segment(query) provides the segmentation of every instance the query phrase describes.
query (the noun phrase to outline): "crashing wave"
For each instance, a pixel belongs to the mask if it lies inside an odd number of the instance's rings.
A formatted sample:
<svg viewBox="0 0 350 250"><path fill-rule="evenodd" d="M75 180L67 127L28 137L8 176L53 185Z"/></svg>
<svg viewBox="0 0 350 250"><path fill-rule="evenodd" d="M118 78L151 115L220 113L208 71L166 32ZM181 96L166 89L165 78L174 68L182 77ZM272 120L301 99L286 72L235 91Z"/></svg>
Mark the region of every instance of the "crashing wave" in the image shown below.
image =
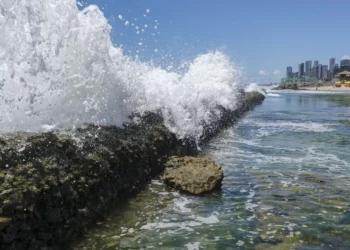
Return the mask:
<svg viewBox="0 0 350 250"><path fill-rule="evenodd" d="M180 137L199 137L202 131L202 125L208 123L213 119L211 114L219 112L218 105L229 109L235 109L237 100L237 82L240 76L240 69L233 64L226 55L218 51L200 55L190 63L186 72L180 73L153 66L150 62L142 62L125 55L120 47L113 46L110 35L111 27L98 6L90 5L80 11L75 0L1 0L0 5L0 34L7 34L0 37L0 115L1 125L0 132L27 131L39 131L51 129L68 129L88 123L103 125L120 125L131 112L161 110L166 126Z"/></svg>

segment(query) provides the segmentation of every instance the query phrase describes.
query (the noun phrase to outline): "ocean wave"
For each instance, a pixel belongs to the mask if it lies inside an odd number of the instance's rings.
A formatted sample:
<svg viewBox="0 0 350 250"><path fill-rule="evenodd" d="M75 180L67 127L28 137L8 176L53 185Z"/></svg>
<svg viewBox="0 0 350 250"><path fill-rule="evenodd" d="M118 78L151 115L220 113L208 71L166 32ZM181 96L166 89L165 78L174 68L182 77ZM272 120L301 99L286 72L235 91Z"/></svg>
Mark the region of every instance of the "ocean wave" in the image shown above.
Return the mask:
<svg viewBox="0 0 350 250"><path fill-rule="evenodd" d="M2 123L0 132L27 131L44 131L48 129L67 129L76 127L86 123L92 123L100 125L120 125L132 111L140 112L160 110L165 120L165 125L180 138L191 137L199 138L203 129L203 124L209 123L215 114L219 114L218 105L233 110L237 103L237 83L241 74L240 70L223 52L215 51L200 55L192 61L186 63L188 69L183 72L171 71L161 67L156 67L150 62L142 62L124 54L122 48L113 46L110 35L112 29L101 10L95 5L88 6L82 10L78 9L76 0L17 0L2 0L0 4L0 33L7 35L0 37L0 116Z"/></svg>

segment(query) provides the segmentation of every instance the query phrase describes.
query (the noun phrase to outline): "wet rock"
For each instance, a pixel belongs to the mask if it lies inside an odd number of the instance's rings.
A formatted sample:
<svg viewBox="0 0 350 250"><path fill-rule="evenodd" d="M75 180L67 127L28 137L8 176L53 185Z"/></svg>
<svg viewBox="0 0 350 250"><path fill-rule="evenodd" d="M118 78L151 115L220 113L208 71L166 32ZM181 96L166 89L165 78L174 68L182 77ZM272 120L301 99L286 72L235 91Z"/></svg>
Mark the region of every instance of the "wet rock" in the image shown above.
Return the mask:
<svg viewBox="0 0 350 250"><path fill-rule="evenodd" d="M302 178L307 181L310 182L322 184L326 183L325 182L325 181L315 176L307 175L309 174L306 174L302 175Z"/></svg>
<svg viewBox="0 0 350 250"><path fill-rule="evenodd" d="M88 226L94 225L99 220L103 221L111 210L123 200L140 191L153 178L162 173L165 163L169 157L174 156L195 155L198 151L197 144L190 138L180 140L164 126L162 116L156 113L146 113L142 115L134 114L129 122L125 123L122 127L87 125L74 131L39 133L19 133L0 135L0 249L66 249L72 240L83 235ZM249 110L263 101L264 95L253 93L246 94L242 92L240 101L236 110L232 111L223 109L218 119L209 126L204 126L204 132L200 143L210 139L224 128L230 126ZM219 174L216 178L206 178L207 183L202 188L208 191L213 186L217 186L218 179L222 179Z"/></svg>
<svg viewBox="0 0 350 250"><path fill-rule="evenodd" d="M340 123L346 126L350 126L350 120L339 120Z"/></svg>
<svg viewBox="0 0 350 250"><path fill-rule="evenodd" d="M163 180L169 185L180 190L188 192L194 194L199 194L210 191L219 186L223 178L223 173L222 168L214 163L214 161L209 158L183 157L172 157L165 165L165 170L163 176Z"/></svg>
<svg viewBox="0 0 350 250"><path fill-rule="evenodd" d="M1 217L0 218L0 230L4 229L11 221L11 218Z"/></svg>
<svg viewBox="0 0 350 250"><path fill-rule="evenodd" d="M298 90L299 88L297 84L295 83L288 83L284 84L281 84L278 86L274 88L271 89L273 90L283 90L287 89Z"/></svg>
<svg viewBox="0 0 350 250"><path fill-rule="evenodd" d="M267 235L263 234L259 236L258 239L261 242L266 244L275 245L282 243L282 240L280 239L269 239L269 237Z"/></svg>

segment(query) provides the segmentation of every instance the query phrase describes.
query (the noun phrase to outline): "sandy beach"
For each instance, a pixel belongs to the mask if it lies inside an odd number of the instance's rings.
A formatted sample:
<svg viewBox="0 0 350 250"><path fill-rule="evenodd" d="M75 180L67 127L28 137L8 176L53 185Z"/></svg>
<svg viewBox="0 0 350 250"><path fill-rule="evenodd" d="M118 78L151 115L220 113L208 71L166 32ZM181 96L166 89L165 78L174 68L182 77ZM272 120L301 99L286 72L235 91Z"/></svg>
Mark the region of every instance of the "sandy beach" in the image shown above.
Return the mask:
<svg viewBox="0 0 350 250"><path fill-rule="evenodd" d="M310 87L302 87L298 90L309 90L316 91L314 90L325 91L350 91L350 87L345 87L343 84L341 87L329 86Z"/></svg>

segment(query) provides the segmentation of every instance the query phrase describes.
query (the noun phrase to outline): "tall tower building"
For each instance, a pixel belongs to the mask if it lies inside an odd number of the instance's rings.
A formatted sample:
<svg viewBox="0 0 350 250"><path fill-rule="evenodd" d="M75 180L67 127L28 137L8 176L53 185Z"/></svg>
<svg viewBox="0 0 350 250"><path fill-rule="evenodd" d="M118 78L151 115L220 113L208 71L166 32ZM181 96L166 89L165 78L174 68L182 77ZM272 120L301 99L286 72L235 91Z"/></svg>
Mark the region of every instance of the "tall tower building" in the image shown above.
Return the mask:
<svg viewBox="0 0 350 250"><path fill-rule="evenodd" d="M327 78L328 76L328 65L322 65L322 78Z"/></svg>
<svg viewBox="0 0 350 250"><path fill-rule="evenodd" d="M292 67L290 66L288 66L286 70L286 75L287 79L288 77L292 77L293 73Z"/></svg>
<svg viewBox="0 0 350 250"><path fill-rule="evenodd" d="M304 63L303 63L299 64L298 78L299 77L305 76L304 75Z"/></svg>
<svg viewBox="0 0 350 250"><path fill-rule="evenodd" d="M335 58L330 58L329 67L330 74L330 78L333 78L334 74L335 62Z"/></svg>
<svg viewBox="0 0 350 250"><path fill-rule="evenodd" d="M315 60L314 63L313 67L315 68L319 65L319 61L317 60Z"/></svg>
<svg viewBox="0 0 350 250"><path fill-rule="evenodd" d="M316 78L318 79L322 79L322 64L318 64L316 67Z"/></svg>
<svg viewBox="0 0 350 250"><path fill-rule="evenodd" d="M311 76L311 72L312 62L311 60L307 61L305 63L305 76Z"/></svg>

